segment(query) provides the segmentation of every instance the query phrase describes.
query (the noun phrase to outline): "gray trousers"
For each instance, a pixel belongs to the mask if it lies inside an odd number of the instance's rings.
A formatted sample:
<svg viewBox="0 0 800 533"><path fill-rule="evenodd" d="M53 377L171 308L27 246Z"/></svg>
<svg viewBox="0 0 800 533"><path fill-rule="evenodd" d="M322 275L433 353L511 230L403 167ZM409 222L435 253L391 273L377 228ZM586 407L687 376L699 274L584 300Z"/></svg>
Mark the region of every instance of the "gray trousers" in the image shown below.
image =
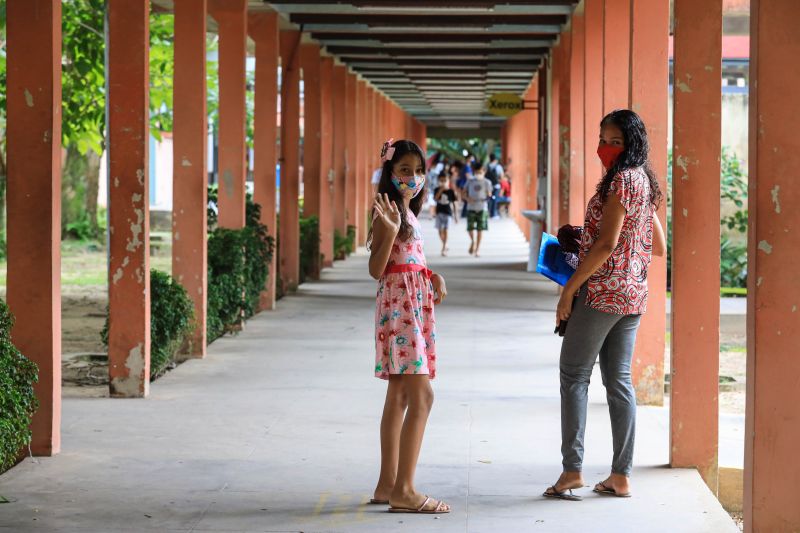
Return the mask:
<svg viewBox="0 0 800 533"><path fill-rule="evenodd" d="M631 379L631 364L635 341L641 315L616 315L595 310L585 305L587 290L585 284L578 293L562 345L560 363L561 420L563 467L565 471L580 472L582 468L589 382L594 365L599 353L601 374L606 391L610 415L614 450L611 472L627 476L631 474L635 432L636 401Z"/></svg>

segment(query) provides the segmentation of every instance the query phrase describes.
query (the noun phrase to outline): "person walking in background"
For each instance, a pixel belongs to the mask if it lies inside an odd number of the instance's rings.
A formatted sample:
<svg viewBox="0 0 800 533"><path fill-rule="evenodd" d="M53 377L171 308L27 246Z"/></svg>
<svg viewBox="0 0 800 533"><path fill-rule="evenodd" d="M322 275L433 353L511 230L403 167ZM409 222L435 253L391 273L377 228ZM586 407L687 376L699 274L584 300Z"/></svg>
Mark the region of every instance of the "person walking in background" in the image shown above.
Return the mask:
<svg viewBox="0 0 800 533"><path fill-rule="evenodd" d="M450 181L448 176L445 172L441 172L438 177L438 185L434 192L434 196L436 203L436 219L435 223L442 243L441 255L446 256L449 249L447 246L449 222L452 216L454 219L454 223L458 224L458 219L457 210L455 205L456 197L455 191L450 186Z"/></svg>
<svg viewBox="0 0 800 533"><path fill-rule="evenodd" d="M423 438L433 401L431 382L436 373L436 341L434 307L444 301L447 293L444 277L427 269L421 229L417 217L424 201L425 159L422 149L412 141L401 140L384 144L381 152L382 174L372 211L373 224L368 233L367 247L370 252L369 273L378 283L375 317L375 377L389 381L380 429L381 453L380 475L371 503L389 506L389 512L436 514L451 512L447 504L418 493L414 485L414 477Z"/></svg>
<svg viewBox="0 0 800 533"><path fill-rule="evenodd" d="M500 179L504 174L504 170L497 157L494 153L489 153L489 162L486 169L485 176L492 184L492 194L488 200L489 214L491 218L498 218L498 210L497 197L500 196Z"/></svg>
<svg viewBox="0 0 800 533"><path fill-rule="evenodd" d="M467 217L467 230L469 234L471 242L469 249L469 253L479 258L479 251L483 232L488 230L488 208L487 201L492 193L492 186L490 181L485 178L481 163L476 161L473 165L474 173L465 186Z"/></svg>
<svg viewBox="0 0 800 533"><path fill-rule="evenodd" d="M617 110L604 117L600 125L600 139L597 152L606 171L588 205L580 242L579 266L564 288L556 312L556 326L568 320L560 355L561 429L562 474L556 482L543 493L545 497L573 500L581 500L571 491L584 486L582 470L587 409L587 394L592 370L599 354L602 379L606 389L613 439L613 456L610 476L594 486L594 492L620 497L631 496L630 479L633 463L636 411L636 399L631 380L631 364L636 336L642 314L646 312L648 292L647 274L652 255L663 256L666 252L666 239L656 211L663 197L648 158L649 147L645 125L637 114L629 110Z"/></svg>

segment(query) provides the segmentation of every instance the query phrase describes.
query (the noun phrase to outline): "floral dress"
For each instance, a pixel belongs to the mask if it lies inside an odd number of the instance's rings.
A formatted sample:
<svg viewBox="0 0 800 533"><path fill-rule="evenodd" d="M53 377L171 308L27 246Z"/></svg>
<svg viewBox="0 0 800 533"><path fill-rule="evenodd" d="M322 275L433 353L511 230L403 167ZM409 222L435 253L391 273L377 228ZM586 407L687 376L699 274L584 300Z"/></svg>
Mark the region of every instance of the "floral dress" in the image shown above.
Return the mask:
<svg viewBox="0 0 800 533"><path fill-rule="evenodd" d="M423 271L385 273L379 281L376 304L375 325L376 358L375 367L375 376L387 380L390 374L414 374L429 375L430 379L434 379L436 366L435 345L434 290L428 275ZM395 239L387 265L387 270L394 265L415 265L425 268L424 244L418 220L411 211L407 211L408 221L414 231L409 241Z"/></svg>
<svg viewBox="0 0 800 533"><path fill-rule="evenodd" d="M646 312L648 293L647 275L652 256L654 207L650 202L650 185L649 178L642 167L622 171L613 178L608 194L617 194L626 212L618 243L608 260L589 278L586 305L597 310L618 315L642 314ZM602 220L603 202L597 193L588 203L579 259L582 262L599 236Z"/></svg>

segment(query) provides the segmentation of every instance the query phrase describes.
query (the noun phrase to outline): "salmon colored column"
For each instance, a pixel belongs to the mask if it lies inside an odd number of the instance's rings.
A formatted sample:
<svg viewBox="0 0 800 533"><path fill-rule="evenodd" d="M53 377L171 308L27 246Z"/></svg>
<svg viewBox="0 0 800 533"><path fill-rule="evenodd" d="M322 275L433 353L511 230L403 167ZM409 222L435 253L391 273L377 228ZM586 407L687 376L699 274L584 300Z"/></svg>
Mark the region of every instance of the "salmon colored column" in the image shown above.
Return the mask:
<svg viewBox="0 0 800 533"><path fill-rule="evenodd" d="M604 19L603 60L603 115L617 109L623 109L629 107L630 51L630 40L631 0L605 0Z"/></svg>
<svg viewBox="0 0 800 533"><path fill-rule="evenodd" d="M357 81L356 76L348 72L346 76L346 96L345 117L346 139L345 157L346 179L345 191L346 195L345 206L346 221L348 226L356 226L357 185L356 181L357 141L357 110L358 106L357 97Z"/></svg>
<svg viewBox="0 0 800 533"><path fill-rule="evenodd" d="M563 45L559 43L551 49L550 102L548 111L549 135L549 148L550 195L548 209L548 230L555 235L561 224L560 215L560 180L559 147L559 127L561 82L562 74L562 62L561 58Z"/></svg>
<svg viewBox="0 0 800 533"><path fill-rule="evenodd" d="M560 64L559 71L560 77L559 90L558 139L559 149L557 162L559 166L559 226L568 223L578 224L583 221L583 217L579 220L570 220L571 211L570 206L571 201L570 188L570 170L571 108L570 98L572 93L570 74L571 70L571 29L568 27L562 31L559 58Z"/></svg>
<svg viewBox="0 0 800 533"><path fill-rule="evenodd" d="M246 52L247 4L246 0L209 0L210 13L217 22L219 38L219 130L218 150L219 158L218 168L219 178L219 215L218 220L220 227L235 229L245 227L245 188L246 170L245 166L246 150L245 126L246 116L245 106L246 78L245 72Z"/></svg>
<svg viewBox="0 0 800 533"><path fill-rule="evenodd" d="M631 62L630 92L631 106L642 118L647 127L651 165L659 180L659 185L664 197L658 212L662 226L666 228L666 210L668 70L669 7L667 2L657 2L649 3L635 2L632 7ZM662 405L664 394L664 362L666 315L666 257L653 257L648 273L648 309L642 319L638 333L632 370L632 376L638 403L648 405ZM682 263L687 264L691 262L688 258ZM673 340L677 332L673 328ZM673 394L676 389L673 381Z"/></svg>
<svg viewBox="0 0 800 533"><path fill-rule="evenodd" d="M677 467L696 467L715 495L718 487L718 432L720 272L719 244L720 240L720 213L721 89L722 0L698 4L688 0L675 0L674 54L673 205L671 364L671 384L670 465Z"/></svg>
<svg viewBox="0 0 800 533"><path fill-rule="evenodd" d="M109 363L110 393L112 397L144 397L149 393L150 357L149 193L149 0L109 0L107 9L108 25L108 91L109 227Z"/></svg>
<svg viewBox="0 0 800 533"><path fill-rule="evenodd" d="M321 134L320 177L321 182L320 211L320 231L321 235L320 250L323 257L323 267L333 266L334 251L333 224L334 173L333 166L333 104L331 95L333 71L333 57L322 57L320 67L321 113Z"/></svg>
<svg viewBox="0 0 800 533"><path fill-rule="evenodd" d="M602 176L603 169L599 159L596 154L599 135L599 125L603 115L603 32L604 0L585 0L584 75L584 207L595 193L597 185Z"/></svg>
<svg viewBox="0 0 800 533"><path fill-rule="evenodd" d="M539 135L539 116L540 110L538 106L539 88L539 77L538 73L534 78L528 91L526 99L536 103L536 109L525 111L529 116L527 123L528 134L526 138L526 148L528 168L525 187L527 193L522 208L532 210L538 209L538 168L539 164L538 157ZM530 224L528 220L521 216L521 209L514 210L520 218L520 224L523 228L527 239L530 239ZM513 181L512 184L512 193L514 186Z"/></svg>
<svg viewBox="0 0 800 533"><path fill-rule="evenodd" d="M585 209L587 204L585 196L585 154L584 145L585 139L584 84L585 20L584 4L580 3L574 11L571 19L570 68L570 82L569 159L569 220L572 225L582 225L585 215Z"/></svg>
<svg viewBox="0 0 800 533"><path fill-rule="evenodd" d="M321 177L321 100L322 94L320 88L320 45L313 43L305 43L300 45L300 65L302 70L304 91L303 108L304 123L303 136L303 189L304 205L303 210L304 216L316 216L320 219L320 206L322 182ZM320 266L316 260L311 273L311 279L319 279L319 270Z"/></svg>
<svg viewBox="0 0 800 533"><path fill-rule="evenodd" d="M60 249L61 217L61 2L57 0L32 0L27 2L9 2L7 6L7 156L7 303L16 320L11 334L16 347L39 368L39 380L33 387L40 406L33 415L31 451L36 455L50 456L60 452L61 390L61 291L60 281L61 259Z"/></svg>
<svg viewBox="0 0 800 533"><path fill-rule="evenodd" d="M280 31L280 48L282 69L281 118L281 182L280 189L279 254L281 281L285 292L295 292L299 281L299 155L300 133L299 129L300 113L299 86L300 76L299 56L300 52L300 31Z"/></svg>
<svg viewBox="0 0 800 533"><path fill-rule="evenodd" d="M343 238L347 233L346 199L347 195L346 164L347 133L346 122L346 80L347 76L346 67L342 65L334 65L333 70L332 92L333 110L333 166L334 172L333 199L334 229L339 231Z"/></svg>
<svg viewBox="0 0 800 533"><path fill-rule="evenodd" d="M366 164L366 156L365 145L366 137L365 133L366 129L366 110L367 112L366 83L362 80L357 80L356 84L356 96L357 100L356 111L356 137L354 149L355 153L355 172L356 194L355 222L356 228L356 246L364 246L366 242L365 211L364 207L366 190L365 186Z"/></svg>
<svg viewBox="0 0 800 533"><path fill-rule="evenodd" d="M175 59L174 92L181 97L174 99L172 248L172 275L186 290L194 305L194 329L188 342L187 355L203 358L206 354L207 276L207 144L208 133L206 105L206 0L176 0L174 4L175 18Z"/></svg>
<svg viewBox="0 0 800 533"><path fill-rule="evenodd" d="M792 0L751 0L749 176L747 387L745 446L744 514L746 532L800 531L800 508L797 504L797 487L800 482L800 462L796 459L800 437L800 404L797 400L800 363L798 356L798 325L800 321L800 284L797 279L800 186L798 182L800 151L795 117L800 116L800 102L792 88L800 85L800 71L797 60L800 55L800 39L796 24L800 17L800 4Z"/></svg>
<svg viewBox="0 0 800 533"><path fill-rule="evenodd" d="M279 49L278 15L274 13L250 13L248 21L248 33L255 43L254 133L254 191L253 198L255 203L261 206L261 222L266 225L268 233L273 239L277 239L276 184L277 140L277 76ZM270 262L267 285L260 295L259 308L263 310L275 310L276 292L276 258L279 252L275 248Z"/></svg>

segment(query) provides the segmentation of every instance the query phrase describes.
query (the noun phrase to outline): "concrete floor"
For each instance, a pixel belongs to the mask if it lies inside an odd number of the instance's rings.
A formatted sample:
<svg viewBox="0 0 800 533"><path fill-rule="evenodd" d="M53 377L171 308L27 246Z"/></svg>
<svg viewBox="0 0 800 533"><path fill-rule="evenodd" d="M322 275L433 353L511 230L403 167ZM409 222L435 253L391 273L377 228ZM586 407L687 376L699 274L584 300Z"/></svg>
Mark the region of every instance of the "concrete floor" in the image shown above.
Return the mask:
<svg viewBox="0 0 800 533"><path fill-rule="evenodd" d="M739 531L694 471L668 469L667 430L663 408L640 408L632 500L601 497L584 488L582 502L548 501L539 495L559 474L558 338L552 334L556 290L551 283L524 271L526 244L510 221L492 221L482 259L467 257L463 223L454 229L451 257L441 259L431 221L424 220L430 263L447 277L450 297L439 309L439 376L434 384L437 396L422 451L417 480L420 490L450 502L454 512L437 517L387 514L382 507L364 505L375 483L379 458L378 427L386 384L372 377L374 281L367 276L364 252L326 271L321 282L304 284L297 295L280 301L279 310L253 318L241 335L215 341L206 360L189 361L153 384L150 397L144 400L68 399L64 401L62 454L52 458L29 459L0 477L0 494L12 502L0 505L0 527L8 531L127 531L486 532L616 531L631 532L732 532ZM593 379L585 467L587 483L599 481L607 474L611 456L609 423L600 379Z"/></svg>

